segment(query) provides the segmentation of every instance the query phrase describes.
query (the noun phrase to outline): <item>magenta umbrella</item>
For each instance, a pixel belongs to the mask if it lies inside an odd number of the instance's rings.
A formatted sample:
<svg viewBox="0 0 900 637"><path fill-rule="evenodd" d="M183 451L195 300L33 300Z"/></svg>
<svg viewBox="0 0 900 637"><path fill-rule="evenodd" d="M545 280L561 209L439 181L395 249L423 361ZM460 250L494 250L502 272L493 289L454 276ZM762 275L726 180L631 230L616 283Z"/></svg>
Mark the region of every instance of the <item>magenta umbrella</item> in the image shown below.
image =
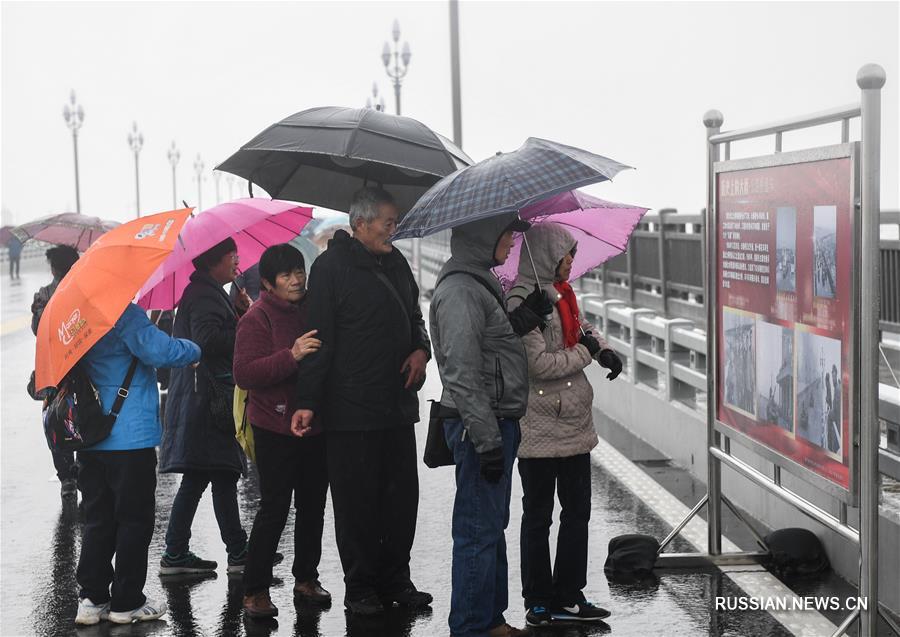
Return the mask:
<svg viewBox="0 0 900 637"><path fill-rule="evenodd" d="M241 264L244 269L256 264L266 248L279 243L286 243L297 236L303 228L312 218L312 208L298 206L292 202L254 198L245 198L222 204L206 210L190 218L180 233L180 240L172 254L166 259L147 281L138 294L138 304L145 309L171 310L177 306L194 270L193 259L230 236L235 240Z"/></svg>
<svg viewBox="0 0 900 637"><path fill-rule="evenodd" d="M520 210L520 217L534 224L553 222L566 227L578 242L578 247L569 280L574 280L612 258L625 252L630 236L648 208L606 201L578 191L572 190ZM522 242L522 235L518 235L507 262L493 269L506 291L513 287L518 273ZM549 284L553 282L545 281L541 284Z"/></svg>
<svg viewBox="0 0 900 637"><path fill-rule="evenodd" d="M57 245L70 245L80 252L84 252L95 240L108 231L120 225L119 222L103 219L93 216L82 215L77 213L68 212L57 214L49 215L15 227L11 229L11 234L23 243L30 239L38 240Z"/></svg>

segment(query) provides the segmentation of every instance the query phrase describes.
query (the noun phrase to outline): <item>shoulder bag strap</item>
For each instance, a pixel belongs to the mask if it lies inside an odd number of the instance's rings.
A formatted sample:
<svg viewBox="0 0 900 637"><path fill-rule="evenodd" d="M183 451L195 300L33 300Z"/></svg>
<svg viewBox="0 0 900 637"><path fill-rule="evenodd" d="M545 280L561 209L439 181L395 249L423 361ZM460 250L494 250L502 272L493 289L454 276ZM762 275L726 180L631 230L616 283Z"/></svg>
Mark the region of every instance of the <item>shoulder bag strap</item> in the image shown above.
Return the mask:
<svg viewBox="0 0 900 637"><path fill-rule="evenodd" d="M385 275L383 271L377 269L373 269L373 271L376 276L387 288L400 306L407 324L411 325L411 321L409 313L403 301L398 292L387 276Z"/></svg>
<svg viewBox="0 0 900 637"><path fill-rule="evenodd" d="M129 388L134 376L138 362L138 358L133 355L132 360L122 384L117 391L117 395L109 414L114 420L118 415L129 393Z"/></svg>
<svg viewBox="0 0 900 637"><path fill-rule="evenodd" d="M439 284L448 277L455 274L465 274L469 276L487 290L498 303L505 312L507 312L505 306L500 296L488 283L473 273L462 270L458 270L454 271L451 271L446 274L436 283L435 290Z"/></svg>

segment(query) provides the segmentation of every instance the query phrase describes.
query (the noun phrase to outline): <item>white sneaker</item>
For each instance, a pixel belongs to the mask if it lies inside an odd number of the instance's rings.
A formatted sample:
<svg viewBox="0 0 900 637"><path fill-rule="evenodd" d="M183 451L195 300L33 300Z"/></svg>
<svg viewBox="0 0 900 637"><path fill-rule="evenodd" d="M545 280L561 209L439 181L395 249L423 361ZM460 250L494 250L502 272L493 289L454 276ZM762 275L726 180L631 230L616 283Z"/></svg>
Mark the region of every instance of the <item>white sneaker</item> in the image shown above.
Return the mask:
<svg viewBox="0 0 900 637"><path fill-rule="evenodd" d="M167 606L165 602L157 602L148 598L142 606L130 611L109 612L108 617L109 621L119 624L128 624L135 622L151 621L159 618L167 612Z"/></svg>
<svg viewBox="0 0 900 637"><path fill-rule="evenodd" d="M78 608L75 623L79 625L96 625L101 621L109 618L109 614L110 603L106 602L102 604L95 604L88 598L84 598L79 600Z"/></svg>

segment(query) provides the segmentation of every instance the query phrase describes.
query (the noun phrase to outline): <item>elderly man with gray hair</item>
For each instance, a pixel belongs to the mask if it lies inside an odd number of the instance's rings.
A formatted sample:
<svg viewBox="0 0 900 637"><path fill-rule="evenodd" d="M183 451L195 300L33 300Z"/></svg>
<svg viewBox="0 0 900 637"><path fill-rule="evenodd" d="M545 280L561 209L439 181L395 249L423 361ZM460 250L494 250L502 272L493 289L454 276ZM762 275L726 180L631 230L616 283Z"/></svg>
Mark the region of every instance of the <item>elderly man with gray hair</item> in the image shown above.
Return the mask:
<svg viewBox="0 0 900 637"><path fill-rule="evenodd" d="M420 419L417 392L423 384L431 347L418 301L419 291L407 261L390 241L398 219L398 210L391 195L380 188L366 187L355 193L350 211L351 235L339 229L311 268L308 287L308 330L317 329L322 348L299 363L296 409L290 425L295 436L308 434L315 418L326 434L327 462L338 548L345 576L345 606L352 614L375 615L394 603L410 607L428 606L433 596L415 589L410 577L410 552L414 540L418 502L418 480L414 423Z"/></svg>

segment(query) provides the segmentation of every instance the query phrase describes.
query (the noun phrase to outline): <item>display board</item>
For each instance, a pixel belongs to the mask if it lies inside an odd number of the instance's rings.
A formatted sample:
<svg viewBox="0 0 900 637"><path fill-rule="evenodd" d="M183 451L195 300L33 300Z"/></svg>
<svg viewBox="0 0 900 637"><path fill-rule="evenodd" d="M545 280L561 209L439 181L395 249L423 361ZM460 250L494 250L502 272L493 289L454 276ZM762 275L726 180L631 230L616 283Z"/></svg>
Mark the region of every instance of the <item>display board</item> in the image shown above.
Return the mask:
<svg viewBox="0 0 900 637"><path fill-rule="evenodd" d="M854 213L856 144L731 162L715 163L716 283L716 427L727 435L737 431L739 442L745 442L774 462L820 485L832 485L850 501L854 460L852 407L854 315L856 294Z"/></svg>

